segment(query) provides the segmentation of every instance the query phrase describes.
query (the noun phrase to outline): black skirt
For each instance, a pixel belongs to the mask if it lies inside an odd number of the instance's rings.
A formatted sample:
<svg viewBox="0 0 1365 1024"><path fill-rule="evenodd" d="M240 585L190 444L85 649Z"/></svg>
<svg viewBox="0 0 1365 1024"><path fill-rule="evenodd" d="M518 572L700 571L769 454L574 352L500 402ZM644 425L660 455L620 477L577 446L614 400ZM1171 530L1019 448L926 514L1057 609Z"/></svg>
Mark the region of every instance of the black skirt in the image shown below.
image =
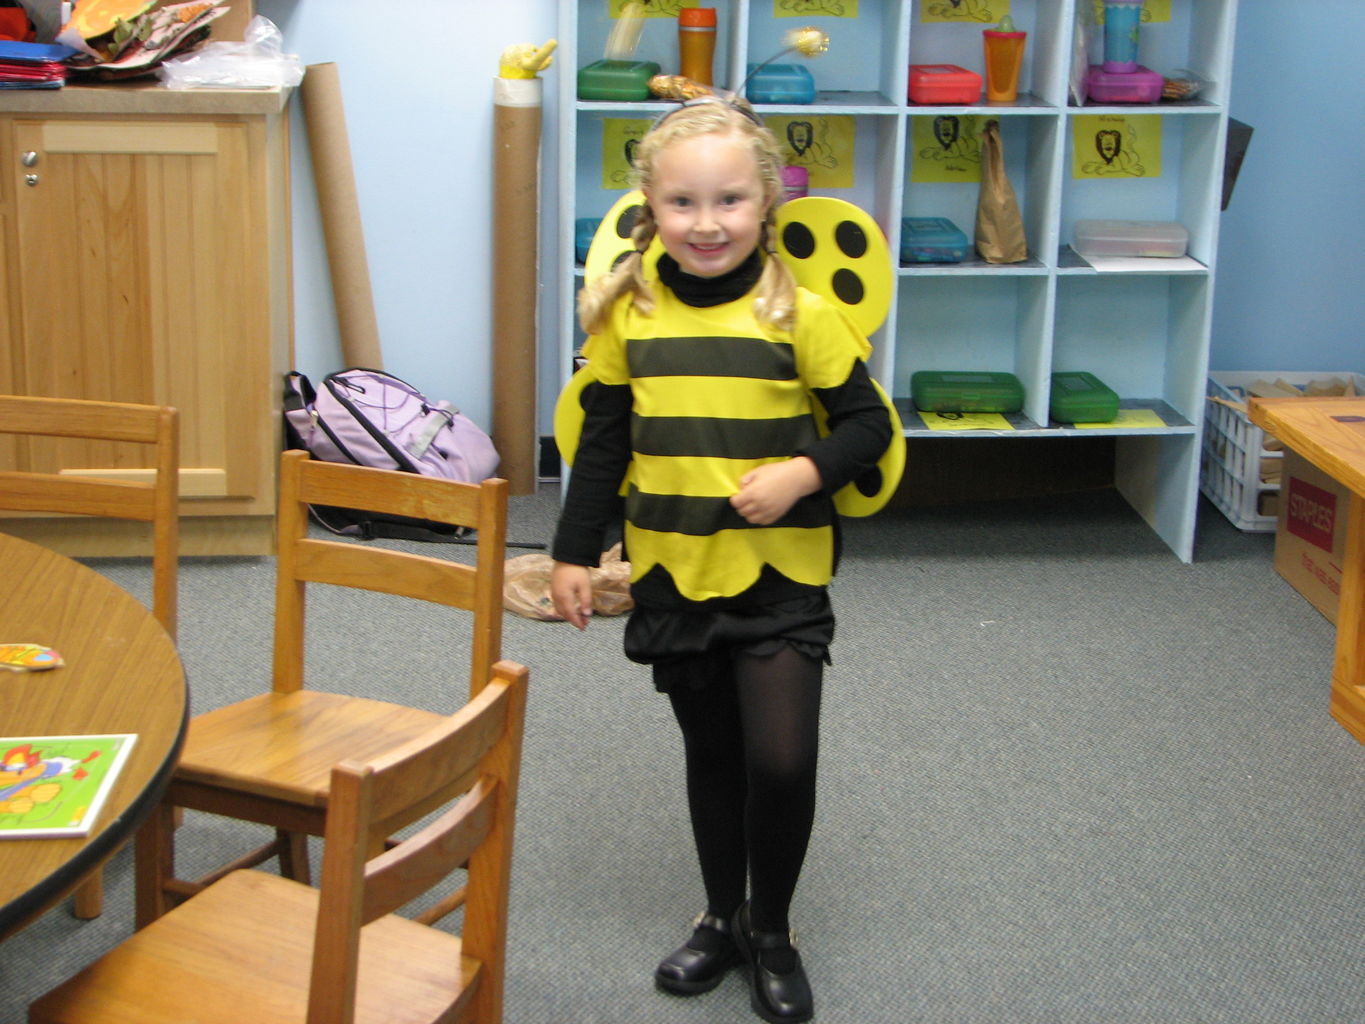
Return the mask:
<svg viewBox="0 0 1365 1024"><path fill-rule="evenodd" d="M707 655L768 655L787 645L813 658L830 663L828 648L833 639L834 617L826 588L810 588L800 596L768 603L718 605L695 603L685 607L662 607L636 603L625 628L624 647L628 659L653 666L655 688L666 693L680 685L703 686L709 673L697 672L697 660Z"/></svg>

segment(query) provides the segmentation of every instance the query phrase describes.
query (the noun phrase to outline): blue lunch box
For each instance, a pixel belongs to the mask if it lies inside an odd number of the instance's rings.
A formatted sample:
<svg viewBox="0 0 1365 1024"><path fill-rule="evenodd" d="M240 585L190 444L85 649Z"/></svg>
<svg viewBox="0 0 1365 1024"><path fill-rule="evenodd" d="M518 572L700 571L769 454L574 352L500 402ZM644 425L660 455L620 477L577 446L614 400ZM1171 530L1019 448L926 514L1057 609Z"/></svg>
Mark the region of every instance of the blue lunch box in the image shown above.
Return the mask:
<svg viewBox="0 0 1365 1024"><path fill-rule="evenodd" d="M950 220L942 217L906 217L901 220L900 259L903 264L924 263L958 263L966 259L969 251L969 244L965 233Z"/></svg>
<svg viewBox="0 0 1365 1024"><path fill-rule="evenodd" d="M754 103L779 104L810 104L815 101L816 93L814 80L809 70L803 66L795 64L771 64L755 72L756 65L748 65L749 80L745 90L746 99Z"/></svg>

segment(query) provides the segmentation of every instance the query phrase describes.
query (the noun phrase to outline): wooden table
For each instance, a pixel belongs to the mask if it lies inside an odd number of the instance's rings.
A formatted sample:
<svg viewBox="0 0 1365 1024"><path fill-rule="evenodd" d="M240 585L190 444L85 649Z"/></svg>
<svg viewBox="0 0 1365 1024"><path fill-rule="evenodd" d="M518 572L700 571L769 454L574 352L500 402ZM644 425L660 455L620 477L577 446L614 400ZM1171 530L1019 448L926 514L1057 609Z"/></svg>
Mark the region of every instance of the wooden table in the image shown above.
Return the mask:
<svg viewBox="0 0 1365 1024"><path fill-rule="evenodd" d="M0 642L31 642L56 649L66 664L44 672L19 673L0 670L0 736L136 733L138 738L91 832L83 838L0 839L0 939L9 936L56 903L130 838L162 795L183 744L188 718L188 697L183 670L174 643L145 606L105 576L48 549L0 533Z"/></svg>
<svg viewBox="0 0 1365 1024"><path fill-rule="evenodd" d="M1365 742L1365 398L1252 398L1247 405L1250 419L1351 491L1350 495L1345 555L1340 592L1330 708L1332 715L1361 742Z"/></svg>

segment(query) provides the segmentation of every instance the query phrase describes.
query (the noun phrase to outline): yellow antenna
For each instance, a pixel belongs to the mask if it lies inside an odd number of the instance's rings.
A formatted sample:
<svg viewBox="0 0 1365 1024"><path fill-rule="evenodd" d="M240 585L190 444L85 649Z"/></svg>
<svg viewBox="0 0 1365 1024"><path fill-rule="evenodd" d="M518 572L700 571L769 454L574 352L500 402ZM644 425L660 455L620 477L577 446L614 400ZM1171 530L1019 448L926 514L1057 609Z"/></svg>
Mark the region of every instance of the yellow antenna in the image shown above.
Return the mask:
<svg viewBox="0 0 1365 1024"><path fill-rule="evenodd" d="M827 33L815 27L808 26L790 30L784 34L782 49L754 67L733 92L733 96L742 96L746 85L756 73L786 54L794 52L806 58L813 58L827 52L829 44L829 37Z"/></svg>
<svg viewBox="0 0 1365 1024"><path fill-rule="evenodd" d="M644 5L636 0L631 0L622 7L619 16L608 37L604 51L605 58L612 60L627 60L632 57L638 44L644 25Z"/></svg>

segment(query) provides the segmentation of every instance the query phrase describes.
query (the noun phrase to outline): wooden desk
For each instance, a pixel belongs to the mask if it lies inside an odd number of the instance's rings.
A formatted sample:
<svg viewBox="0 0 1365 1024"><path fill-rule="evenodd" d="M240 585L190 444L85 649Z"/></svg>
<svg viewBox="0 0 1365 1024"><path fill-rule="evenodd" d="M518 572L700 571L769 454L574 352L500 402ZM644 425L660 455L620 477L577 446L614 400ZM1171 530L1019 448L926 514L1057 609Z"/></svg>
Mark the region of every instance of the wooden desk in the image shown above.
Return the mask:
<svg viewBox="0 0 1365 1024"><path fill-rule="evenodd" d="M56 903L131 837L162 795L181 750L188 719L188 697L183 670L173 642L145 606L106 577L48 549L0 533L0 642L34 642L58 650L66 664L37 674L0 671L3 700L0 735L11 736L129 732L139 736L93 830L86 837L71 839L0 839L0 939L9 936Z"/></svg>
<svg viewBox="0 0 1365 1024"><path fill-rule="evenodd" d="M1359 740L1365 743L1365 398L1252 398L1247 405L1250 419L1350 490L1346 546L1338 615L1330 710L1334 717Z"/></svg>

